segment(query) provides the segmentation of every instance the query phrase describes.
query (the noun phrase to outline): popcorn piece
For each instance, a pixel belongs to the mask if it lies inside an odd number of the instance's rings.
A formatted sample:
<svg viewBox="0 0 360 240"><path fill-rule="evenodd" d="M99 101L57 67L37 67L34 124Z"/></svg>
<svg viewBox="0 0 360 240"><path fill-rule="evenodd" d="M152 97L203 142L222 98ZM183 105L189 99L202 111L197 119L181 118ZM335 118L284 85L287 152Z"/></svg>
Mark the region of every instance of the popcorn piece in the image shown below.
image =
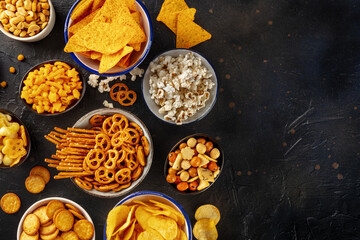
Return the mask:
<svg viewBox="0 0 360 240"><path fill-rule="evenodd" d="M108 108L114 108L113 103L110 103L106 100L104 100L103 105Z"/></svg>

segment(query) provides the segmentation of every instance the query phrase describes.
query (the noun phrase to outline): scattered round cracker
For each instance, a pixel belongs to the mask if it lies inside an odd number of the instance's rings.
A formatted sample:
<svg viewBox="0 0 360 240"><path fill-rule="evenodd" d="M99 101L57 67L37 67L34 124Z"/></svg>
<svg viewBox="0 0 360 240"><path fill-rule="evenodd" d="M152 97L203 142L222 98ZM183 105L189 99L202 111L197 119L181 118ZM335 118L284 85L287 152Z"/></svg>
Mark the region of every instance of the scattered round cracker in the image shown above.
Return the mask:
<svg viewBox="0 0 360 240"><path fill-rule="evenodd" d="M56 230L57 229L55 223L51 222L53 223L47 226L41 226L39 230L41 236L42 235L48 235L54 233Z"/></svg>
<svg viewBox="0 0 360 240"><path fill-rule="evenodd" d="M53 240L57 237L59 233L59 229L56 229L53 233L46 235L40 234L40 238L43 240Z"/></svg>
<svg viewBox="0 0 360 240"><path fill-rule="evenodd" d="M26 179L25 183L26 189L31 193L39 193L43 191L45 187L45 181L41 176L37 175L31 175Z"/></svg>
<svg viewBox="0 0 360 240"><path fill-rule="evenodd" d="M28 214L25 218L23 222L23 230L26 234L31 235L35 235L38 231L40 227L40 219L34 214Z"/></svg>
<svg viewBox="0 0 360 240"><path fill-rule="evenodd" d="M0 205L2 210L6 213L8 214L12 214L17 212L20 208L21 204L20 198L14 193L6 193L1 199Z"/></svg>
<svg viewBox="0 0 360 240"><path fill-rule="evenodd" d="M39 233L37 233L34 235L29 235L27 234L23 231L20 236L20 240L38 240L39 238Z"/></svg>
<svg viewBox="0 0 360 240"><path fill-rule="evenodd" d="M74 215L69 211L64 209L57 214L54 220L54 222L56 226L60 231L65 232L71 230L73 226L74 222Z"/></svg>
<svg viewBox="0 0 360 240"><path fill-rule="evenodd" d="M81 240L90 240L92 237L94 233L94 228L91 222L87 220L78 220L74 225L74 231L78 236Z"/></svg>
<svg viewBox="0 0 360 240"><path fill-rule="evenodd" d="M47 205L46 212L48 216L48 217L52 219L54 214L57 209L61 208L65 209L65 206L61 201L57 200L51 200Z"/></svg>
<svg viewBox="0 0 360 240"><path fill-rule="evenodd" d="M34 214L39 218L41 226L42 225L48 223L51 219L47 216L46 211L46 205L44 206L42 206L36 209L33 213Z"/></svg>
<svg viewBox="0 0 360 240"><path fill-rule="evenodd" d="M77 235L74 231L70 230L72 231L64 232L62 233L61 236L63 240L79 240L79 239Z"/></svg>
<svg viewBox="0 0 360 240"><path fill-rule="evenodd" d="M215 225L219 222L220 218L220 213L218 209L218 208L213 205L210 204L206 204L201 206L196 210L195 214L195 218L196 220L205 219L211 219L214 221Z"/></svg>
<svg viewBox="0 0 360 240"><path fill-rule="evenodd" d="M200 239L215 240L218 238L218 234L214 221L211 219L203 218L205 219L201 219L196 222L193 229L193 233L196 239Z"/></svg>
<svg viewBox="0 0 360 240"><path fill-rule="evenodd" d="M42 166L36 166L32 168L29 175L31 176L32 175L38 175L42 177L45 181L46 185L49 182L50 178L50 173L47 168L46 168Z"/></svg>

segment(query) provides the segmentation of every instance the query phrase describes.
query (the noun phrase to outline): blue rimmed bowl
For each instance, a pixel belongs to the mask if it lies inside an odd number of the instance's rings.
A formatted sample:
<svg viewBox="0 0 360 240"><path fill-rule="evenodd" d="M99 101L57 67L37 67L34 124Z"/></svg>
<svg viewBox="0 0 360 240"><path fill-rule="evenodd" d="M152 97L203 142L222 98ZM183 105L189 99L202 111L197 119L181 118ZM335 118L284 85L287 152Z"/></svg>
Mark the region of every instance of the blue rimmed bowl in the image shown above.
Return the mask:
<svg viewBox="0 0 360 240"><path fill-rule="evenodd" d="M178 211L184 216L185 220L185 224L183 229L182 229L185 233L187 237L188 240L192 240L192 229L190 220L187 214L181 205L178 203L173 199L166 195L165 194L153 191L140 191L132 194L124 198L115 205L114 208L117 206L125 204L129 204L133 201L137 200L138 201L145 201L154 200L168 205L172 207ZM106 229L107 225L105 221L105 223L103 237L104 240L108 240L106 236Z"/></svg>
<svg viewBox="0 0 360 240"><path fill-rule="evenodd" d="M185 55L191 52L197 58L199 57L203 66L207 68L208 72L212 75L211 80L215 85L210 90L210 96L206 103L204 107L197 111L194 115L183 121L181 124L189 124L200 120L206 116L211 110L215 104L217 98L218 90L218 82L216 73L210 62L203 56L198 52L186 49L173 49L160 54L161 55L156 56L152 62L153 63L158 61L160 57L169 56L174 57L178 57L181 53L181 55ZM160 106L156 104L152 98L150 92L149 94L150 86L149 82L151 74L151 63L145 73L142 82L142 91L144 99L150 111L158 118L165 122L172 124L176 124L175 122L164 118L164 114L159 112Z"/></svg>
<svg viewBox="0 0 360 240"><path fill-rule="evenodd" d="M115 76L119 76L128 73L142 63L142 62L146 57L150 50L152 44L153 38L153 31L151 19L149 14L145 6L140 0L135 0L137 10L141 13L141 18L140 23L144 30L148 40L144 43L142 43L140 51L131 53L130 62L128 67L124 68L116 66L109 70L105 73L98 73L100 61L87 58L78 53L70 53L71 57L80 65L85 69L91 73L99 75L108 77ZM75 8L82 0L77 0L73 5L68 13L65 23L64 31L65 43L67 43L70 37L68 29L71 26L73 22L70 17Z"/></svg>

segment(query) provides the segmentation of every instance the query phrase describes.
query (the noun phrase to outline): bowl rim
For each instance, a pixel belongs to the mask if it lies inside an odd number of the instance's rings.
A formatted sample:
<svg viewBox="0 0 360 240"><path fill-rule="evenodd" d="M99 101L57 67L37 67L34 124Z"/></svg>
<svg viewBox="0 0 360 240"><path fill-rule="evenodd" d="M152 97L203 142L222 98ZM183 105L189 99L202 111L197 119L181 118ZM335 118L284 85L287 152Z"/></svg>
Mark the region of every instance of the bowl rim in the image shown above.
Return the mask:
<svg viewBox="0 0 360 240"><path fill-rule="evenodd" d="M48 25L41 31L37 34L33 36L29 37L24 37L24 38L16 36L13 34L5 30L2 24L0 24L0 31L5 35L10 38L23 42L34 42L39 41L45 38L51 32L53 27L54 27L55 20L56 18L55 9L53 5L51 0L48 0L49 5L50 9L50 15ZM49 29L50 28L52 28L48 31L45 31ZM51 24L49 23L52 22Z"/></svg>
<svg viewBox="0 0 360 240"><path fill-rule="evenodd" d="M22 158L19 163L12 167L8 166L4 166L0 165L0 169L11 169L20 165L24 162L25 162L28 157L29 157L31 149L31 140L29 132L25 124L24 123L17 115L10 111L5 109L0 108L0 113L8 114L13 118L15 118L17 122L24 126L25 131L28 142L28 144L26 148L28 148L27 150L27 154L24 156Z"/></svg>
<svg viewBox="0 0 360 240"><path fill-rule="evenodd" d="M135 1L143 10L145 14L147 20L149 24L150 34L151 35L146 37L148 38L147 43L148 47L145 48L143 53L139 60L132 66L123 70L123 71L112 73L100 73L97 71L87 66L73 53L69 53L74 60L82 67L93 74L94 74L106 77L111 77L123 75L128 73L140 65L145 59L150 51L153 40L153 28L151 18L149 13L147 9L143 3L139 0L135 0ZM69 40L68 35L68 31L70 19L71 14L76 6L81 0L77 0L72 6L69 11L66 18L65 23L64 30L65 46Z"/></svg>
<svg viewBox="0 0 360 240"><path fill-rule="evenodd" d="M219 143L213 138L207 134L203 133L195 133L185 137L180 140L174 145L166 156L165 162L164 165L164 178L166 182L166 183L170 185L172 190L179 194L184 195L196 195L204 192L214 185L214 183L218 180L220 176L223 171L225 159L223 150ZM166 177L168 173L168 169L170 168L168 157L168 155L176 149L182 143L187 141L187 140L192 137L197 138L202 137L213 142L214 146L216 145L216 148L218 148L220 152L220 157L217 159L219 164L220 161L220 171L218 175L214 180L209 186L199 191L188 191L182 192L178 190L174 184L169 183L166 181Z"/></svg>
<svg viewBox="0 0 360 240"><path fill-rule="evenodd" d="M75 65L66 61L58 59L50 59L52 60L47 60L37 64L32 67L27 71L23 77L19 86L19 96L22 101L27 108L38 115L43 116L55 116L63 114L68 112L77 106L83 98L85 94L86 90L86 86L87 84L83 75ZM82 83L83 87L81 91L81 94L79 99L72 104L66 109L62 112L49 113L45 112L43 113L39 113L35 110L32 108L32 104L28 104L21 96L22 89L24 86L24 81L27 77L30 72L41 67L46 64L50 63L59 62L63 62L69 65L70 67L75 68L78 73L79 73L79 77Z"/></svg>
<svg viewBox="0 0 360 240"><path fill-rule="evenodd" d="M95 226L90 215L88 213L81 205L74 201L67 198L61 197L46 197L48 198L41 199L35 202L29 207L27 209L24 213L20 219L17 230L17 240L21 239L20 238L22 228L22 224L25 218L30 212L35 210L35 206L39 204L39 206L37 208L45 205L52 200L58 200L64 203L69 203L73 205L81 211L85 218L87 220L91 222L94 228L94 234L91 240L95 240L96 232Z"/></svg>
<svg viewBox="0 0 360 240"><path fill-rule="evenodd" d="M151 60L143 76L141 85L142 95L146 104L147 107L156 117L164 122L174 125L179 126L185 125L197 122L201 120L207 116L215 105L217 100L219 89L219 83L216 71L210 61L200 53L197 51L192 50L183 48L175 48L173 49L167 50L159 54ZM210 104L205 112L200 116L190 121L185 121L184 123L183 121L181 125L178 125L174 122L169 120L165 120L164 118L157 115L150 107L145 97L145 95L149 95L149 93L145 94L144 90L145 78L150 70L150 64L156 60L160 57L168 53L173 51L177 51L184 52L191 52L195 54L195 56L198 55L204 59L209 65L212 68L207 70L212 70L213 74L216 84L216 89L214 99ZM195 116L199 113L197 112L191 118ZM146 79L147 81L150 79Z"/></svg>
<svg viewBox="0 0 360 240"><path fill-rule="evenodd" d="M180 213L184 216L186 225L188 226L187 229L188 240L192 240L192 226L189 217L183 207L176 201L172 198L162 193L154 191L150 191L146 190L145 191L141 191L135 192L125 197L116 204L112 209L135 197L144 195L155 196L163 198L169 201L175 205L180 211ZM106 234L106 230L107 222L105 221L104 229L103 234L103 240L107 240Z"/></svg>
<svg viewBox="0 0 360 240"><path fill-rule="evenodd" d="M141 127L144 133L144 137L146 132L149 143L150 151L147 159L147 163L143 171L142 175L134 182L127 188L120 191L115 194L111 195L107 195L107 192L103 192L103 195L98 194L98 191L94 192L91 190L86 190L80 187L74 182L73 178L70 178L73 183L76 187L80 189L84 192L92 196L103 198L114 198L122 196L128 193L141 184L141 183L146 177L150 170L152 164L154 153L154 146L150 131L142 121L134 114L128 111L118 108L99 108L101 109L96 109L87 113L77 120L73 125L74 127L94 115L99 114L105 114L103 115L119 113L124 115L128 118L126 115L130 115L133 119L137 120L140 124L139 126ZM105 111L109 113L103 113L100 111Z"/></svg>

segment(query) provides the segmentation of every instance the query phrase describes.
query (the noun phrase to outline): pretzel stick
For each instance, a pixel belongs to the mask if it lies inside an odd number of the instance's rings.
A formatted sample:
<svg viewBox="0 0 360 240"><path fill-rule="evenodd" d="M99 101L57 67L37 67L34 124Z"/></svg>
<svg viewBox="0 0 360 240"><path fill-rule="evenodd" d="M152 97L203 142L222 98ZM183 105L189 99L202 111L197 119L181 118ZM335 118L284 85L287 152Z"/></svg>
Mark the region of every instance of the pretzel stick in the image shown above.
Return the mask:
<svg viewBox="0 0 360 240"><path fill-rule="evenodd" d="M61 161L51 159L45 158L45 160L44 161L48 163L57 164L61 163Z"/></svg>
<svg viewBox="0 0 360 240"><path fill-rule="evenodd" d="M74 172L83 171L83 168L82 167L78 167L62 166L58 166L55 168L59 171L65 171Z"/></svg>
<svg viewBox="0 0 360 240"><path fill-rule="evenodd" d="M55 144L56 145L60 144L59 143L58 141L46 135L44 137L49 141Z"/></svg>
<svg viewBox="0 0 360 240"><path fill-rule="evenodd" d="M54 127L54 130L60 133L66 133L68 132L64 129L58 127Z"/></svg>
<svg viewBox="0 0 360 240"><path fill-rule="evenodd" d="M95 139L96 135L94 134L84 134L78 133L70 132L66 134L67 139L68 138L77 137L82 138L86 138Z"/></svg>
<svg viewBox="0 0 360 240"><path fill-rule="evenodd" d="M68 147L69 145L69 147L80 148L87 148L91 149L94 148L95 145L80 144L78 143L69 143Z"/></svg>
<svg viewBox="0 0 360 240"><path fill-rule="evenodd" d="M81 163L82 165L83 161L84 160L78 159L66 159L61 162L75 163Z"/></svg>
<svg viewBox="0 0 360 240"><path fill-rule="evenodd" d="M99 131L86 129L74 128L67 128L68 131L72 132L76 132L90 134L98 134L102 132Z"/></svg>
<svg viewBox="0 0 360 240"><path fill-rule="evenodd" d="M52 135L65 139L66 138L66 134L62 134L54 131L52 131L48 134L51 135Z"/></svg>

